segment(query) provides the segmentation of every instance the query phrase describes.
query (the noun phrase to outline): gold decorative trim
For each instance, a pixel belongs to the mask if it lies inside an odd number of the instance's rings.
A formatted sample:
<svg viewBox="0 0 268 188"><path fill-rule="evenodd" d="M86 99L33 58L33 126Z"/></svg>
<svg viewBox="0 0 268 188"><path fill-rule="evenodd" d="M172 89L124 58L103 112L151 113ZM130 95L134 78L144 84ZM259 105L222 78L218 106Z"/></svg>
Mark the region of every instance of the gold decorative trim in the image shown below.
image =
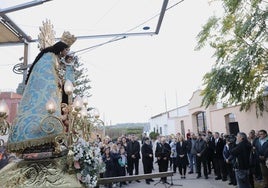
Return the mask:
<svg viewBox="0 0 268 188"><path fill-rule="evenodd" d="M64 31L63 35L62 33L61 41L70 47L76 40L77 38L68 31Z"/></svg>
<svg viewBox="0 0 268 188"><path fill-rule="evenodd" d="M62 133L57 135L52 135L45 137L40 138L42 139L34 139L21 142L17 143L16 142L14 143L8 143L7 148L8 146L8 151L13 152L20 152L18 151L23 150L27 148L27 147L38 146L48 143L55 143L55 138L60 136L64 137L64 134Z"/></svg>
<svg viewBox="0 0 268 188"><path fill-rule="evenodd" d="M54 27L50 20L47 20L42 22L43 26L39 27L40 32L38 36L38 46L40 50L42 50L46 48L54 45L55 41L55 34Z"/></svg>
<svg viewBox="0 0 268 188"><path fill-rule="evenodd" d="M18 162L12 162L0 170L0 177L1 187L10 188L16 188L25 187L30 188L37 187L41 188L42 187L54 187L69 188L67 187L74 188L81 188L83 187L79 182L76 177L76 173L68 173L67 156L58 158L42 160L28 161L23 160Z"/></svg>

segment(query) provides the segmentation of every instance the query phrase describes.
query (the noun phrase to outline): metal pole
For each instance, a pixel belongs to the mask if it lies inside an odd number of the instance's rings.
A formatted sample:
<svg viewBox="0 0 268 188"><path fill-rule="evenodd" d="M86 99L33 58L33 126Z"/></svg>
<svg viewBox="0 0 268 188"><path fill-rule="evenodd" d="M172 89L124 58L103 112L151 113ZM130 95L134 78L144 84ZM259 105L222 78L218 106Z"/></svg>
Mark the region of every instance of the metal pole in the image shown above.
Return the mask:
<svg viewBox="0 0 268 188"><path fill-rule="evenodd" d="M71 133L72 129L72 125L74 121L74 118L72 114L72 93L68 95L68 111L69 109L68 116L69 121L68 128L68 139L67 137L68 143L68 147L69 149L72 144L72 131Z"/></svg>
<svg viewBox="0 0 268 188"><path fill-rule="evenodd" d="M36 1L37 0L29 2L28 2L17 5L3 9L0 10L0 15L3 14L4 14L16 11L23 9L24 9L38 5L42 4L46 2L50 1L52 0L40 0Z"/></svg>

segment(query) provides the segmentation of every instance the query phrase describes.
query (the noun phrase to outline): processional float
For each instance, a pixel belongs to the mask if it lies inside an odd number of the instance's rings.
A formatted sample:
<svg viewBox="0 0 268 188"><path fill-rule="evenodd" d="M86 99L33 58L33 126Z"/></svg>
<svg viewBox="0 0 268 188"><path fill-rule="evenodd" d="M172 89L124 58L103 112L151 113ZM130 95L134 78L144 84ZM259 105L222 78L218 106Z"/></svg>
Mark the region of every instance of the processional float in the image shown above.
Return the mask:
<svg viewBox="0 0 268 188"><path fill-rule="evenodd" d="M61 116L56 116L56 104L52 97L49 99L44 106L47 112L47 113L42 119L37 127L38 130L49 136L51 134L56 130L60 130L60 134L53 138L51 144L39 147L31 146L23 150L17 150L16 152L18 160L13 161L3 168L0 172L0 178L1 186L8 187L83 187L84 185L77 180L77 175L73 166L74 156L73 147L81 137L86 142L90 141L91 134L98 129L103 129L104 123L99 117L98 109L91 108L91 113L88 112L89 107L88 106L87 96L79 96L73 97L73 91L74 89L73 82L66 78L65 77L64 86L60 89L67 95L68 101L65 103L61 103ZM53 26L47 19L40 28L40 33L38 37L40 50L44 49L55 44L55 33L53 30ZM14 134L12 125L6 120L8 116L8 107L3 99L0 103L0 135ZM58 71L59 77L63 77L70 67L64 61L61 63ZM15 144L11 147L21 147ZM78 58L73 58L72 64L76 59ZM2 141L0 145L4 145ZM17 113L24 113L20 111ZM31 123L32 119L28 121Z"/></svg>

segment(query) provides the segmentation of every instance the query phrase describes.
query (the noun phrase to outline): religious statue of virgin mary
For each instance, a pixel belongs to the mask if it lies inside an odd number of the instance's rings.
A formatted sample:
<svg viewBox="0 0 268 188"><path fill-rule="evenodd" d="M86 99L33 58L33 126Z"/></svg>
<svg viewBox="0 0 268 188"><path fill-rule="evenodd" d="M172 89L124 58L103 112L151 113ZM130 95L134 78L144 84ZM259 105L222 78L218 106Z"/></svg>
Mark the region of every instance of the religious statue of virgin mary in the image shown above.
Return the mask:
<svg viewBox="0 0 268 188"><path fill-rule="evenodd" d="M44 151L54 152L57 137L63 137L65 133L61 118L61 113L62 97L64 92L63 89L64 84L68 76L62 74L61 67L61 59L65 57L68 53L72 44L76 41L76 37L68 32L64 32L60 40L53 45L51 45L51 40L47 41L46 35L39 37L44 41L43 45L39 46L41 50L35 59L30 68L25 82L26 86L21 100L18 109L17 115L14 120L9 136L7 145L9 151L21 153L40 153ZM53 118L48 118L49 113L46 109L46 105L49 100L52 100L55 107ZM73 71L65 71L66 74L73 74ZM50 43L48 47L45 45L46 41Z"/></svg>

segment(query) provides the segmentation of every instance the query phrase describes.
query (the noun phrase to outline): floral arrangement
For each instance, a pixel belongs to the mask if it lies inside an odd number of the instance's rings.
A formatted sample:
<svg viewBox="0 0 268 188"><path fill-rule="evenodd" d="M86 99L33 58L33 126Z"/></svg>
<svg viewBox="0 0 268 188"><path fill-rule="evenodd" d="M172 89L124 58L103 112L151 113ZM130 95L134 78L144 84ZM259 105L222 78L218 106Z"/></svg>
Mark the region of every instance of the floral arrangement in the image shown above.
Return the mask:
<svg viewBox="0 0 268 188"><path fill-rule="evenodd" d="M100 149L100 148L95 146L92 144L90 144L80 137L76 143L75 143L73 147L74 157L74 166L77 172L77 177L79 181L83 183L87 187L96 187L97 185L98 178L100 173L103 173L105 170L105 163L103 163L101 154Z"/></svg>

